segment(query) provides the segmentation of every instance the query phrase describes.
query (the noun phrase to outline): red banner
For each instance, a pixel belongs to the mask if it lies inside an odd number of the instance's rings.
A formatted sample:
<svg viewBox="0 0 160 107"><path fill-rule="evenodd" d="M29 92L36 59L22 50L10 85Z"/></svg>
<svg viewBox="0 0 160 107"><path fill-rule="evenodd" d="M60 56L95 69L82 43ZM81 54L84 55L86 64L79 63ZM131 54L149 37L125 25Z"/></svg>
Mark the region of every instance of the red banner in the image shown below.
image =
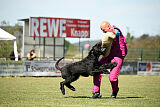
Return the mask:
<svg viewBox="0 0 160 107"><path fill-rule="evenodd" d="M75 19L63 18L58 18L42 17L30 17L30 36L35 37L43 37L60 38L90 38L90 20Z"/></svg>

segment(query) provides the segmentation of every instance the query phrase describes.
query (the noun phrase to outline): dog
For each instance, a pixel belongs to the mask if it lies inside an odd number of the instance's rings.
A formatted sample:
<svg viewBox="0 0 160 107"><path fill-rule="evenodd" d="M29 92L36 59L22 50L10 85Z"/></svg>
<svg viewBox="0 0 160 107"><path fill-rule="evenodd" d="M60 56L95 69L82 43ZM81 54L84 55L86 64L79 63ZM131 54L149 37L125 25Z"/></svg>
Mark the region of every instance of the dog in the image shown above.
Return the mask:
<svg viewBox="0 0 160 107"><path fill-rule="evenodd" d="M60 70L61 71L61 75L64 80L65 78L65 81L60 82L60 89L63 95L65 95L65 90L64 85L73 91L75 91L75 88L70 84L73 82L77 80L80 76L80 75L86 77L95 75L99 73L106 73L109 71L106 69L111 69L115 67L116 65L117 67L117 63L115 62L116 63L112 63L101 65L100 65L98 60L99 60L100 55L104 55L106 51L107 50L101 49L102 42L98 42L97 44L93 46L91 50L89 51L88 56L83 59L80 61L66 65L61 68L58 65L58 63L65 57L60 58L56 63L55 65L56 69Z"/></svg>

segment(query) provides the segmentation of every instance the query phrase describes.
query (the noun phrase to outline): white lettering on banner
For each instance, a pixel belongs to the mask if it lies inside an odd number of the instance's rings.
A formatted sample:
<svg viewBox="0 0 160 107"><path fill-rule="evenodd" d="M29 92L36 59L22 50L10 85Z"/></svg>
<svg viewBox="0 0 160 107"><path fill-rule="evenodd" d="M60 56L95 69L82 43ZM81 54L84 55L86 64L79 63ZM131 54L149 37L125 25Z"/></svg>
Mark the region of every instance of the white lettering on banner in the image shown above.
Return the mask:
<svg viewBox="0 0 160 107"><path fill-rule="evenodd" d="M63 24L66 24L66 20L62 19L60 21L60 37L66 37L66 33L62 32L66 30L66 26Z"/></svg>
<svg viewBox="0 0 160 107"><path fill-rule="evenodd" d="M50 19L48 19L48 27L49 33L49 37L53 37L52 36L54 30L54 36L57 37L58 35L59 21L59 20L58 18L55 22L55 19L52 19L52 22L50 24Z"/></svg>
<svg viewBox="0 0 160 107"><path fill-rule="evenodd" d="M31 66L32 73L33 72L38 72L36 71L41 72L52 72L56 71L56 68L54 67L41 67L34 65L36 66Z"/></svg>
<svg viewBox="0 0 160 107"><path fill-rule="evenodd" d="M40 19L40 36L45 37L47 36L47 32L44 32L45 29L46 31L46 25L43 25L48 21L45 19Z"/></svg>
<svg viewBox="0 0 160 107"><path fill-rule="evenodd" d="M122 66L121 71L123 72L130 71L128 72L133 72L134 70L134 66L128 65L124 66Z"/></svg>
<svg viewBox="0 0 160 107"><path fill-rule="evenodd" d="M66 20L67 23L73 23L73 20Z"/></svg>
<svg viewBox="0 0 160 107"><path fill-rule="evenodd" d="M34 33L38 38L39 34L41 37L47 37L47 32L49 33L49 37L56 37L58 36L58 30L61 30L59 31L60 33L60 37L66 37L66 32L64 32L66 29L66 20L62 19L59 20L58 18L55 22L55 19L52 19L52 23L50 19L46 20L48 19L40 19L40 34L39 33L38 31L39 23L38 19L34 18L32 18L32 36L34 36ZM47 23L48 25L48 32L47 29ZM53 35L54 32L54 36Z"/></svg>
<svg viewBox="0 0 160 107"><path fill-rule="evenodd" d="M77 27L77 25L75 24L68 24L65 26L70 27Z"/></svg>
<svg viewBox="0 0 160 107"><path fill-rule="evenodd" d="M160 72L160 62L152 62L152 72Z"/></svg>
<svg viewBox="0 0 160 107"><path fill-rule="evenodd" d="M88 22L86 21L78 21L78 23L81 23L86 24Z"/></svg>
<svg viewBox="0 0 160 107"><path fill-rule="evenodd" d="M78 27L89 28L89 25L78 25Z"/></svg>
<svg viewBox="0 0 160 107"><path fill-rule="evenodd" d="M31 22L32 27L31 32L32 32L31 36L34 36L34 32L36 36L40 36L39 35L38 31L39 23L38 19L34 18L33 17L31 21L32 23Z"/></svg>
<svg viewBox="0 0 160 107"><path fill-rule="evenodd" d="M71 30L71 36L76 37L76 36L81 37L87 37L88 35L88 31L79 30L75 30L73 27Z"/></svg>

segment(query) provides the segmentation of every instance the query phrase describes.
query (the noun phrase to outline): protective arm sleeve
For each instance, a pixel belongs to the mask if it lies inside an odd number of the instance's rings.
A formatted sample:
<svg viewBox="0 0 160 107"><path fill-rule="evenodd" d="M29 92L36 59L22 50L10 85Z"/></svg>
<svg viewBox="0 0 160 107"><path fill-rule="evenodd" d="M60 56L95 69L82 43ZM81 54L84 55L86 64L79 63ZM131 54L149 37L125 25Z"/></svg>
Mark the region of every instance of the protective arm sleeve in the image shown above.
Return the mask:
<svg viewBox="0 0 160 107"><path fill-rule="evenodd" d="M116 36L113 32L109 32L105 33L105 34L102 39L102 46L100 47L105 48L107 48L106 54L103 56L108 56L109 55L112 44L113 41Z"/></svg>
<svg viewBox="0 0 160 107"><path fill-rule="evenodd" d="M108 46L112 45L112 43L114 39L116 36L115 34L111 32L107 32L107 34L106 32L102 39L102 47L105 48L103 47L108 48Z"/></svg>

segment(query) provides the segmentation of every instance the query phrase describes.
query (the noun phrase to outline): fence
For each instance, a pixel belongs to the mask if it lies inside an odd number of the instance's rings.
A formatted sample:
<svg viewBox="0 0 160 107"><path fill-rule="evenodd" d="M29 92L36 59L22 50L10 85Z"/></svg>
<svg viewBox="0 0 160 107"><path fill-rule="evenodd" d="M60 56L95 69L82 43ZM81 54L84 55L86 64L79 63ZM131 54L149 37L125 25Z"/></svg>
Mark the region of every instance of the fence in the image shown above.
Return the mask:
<svg viewBox="0 0 160 107"><path fill-rule="evenodd" d="M125 61L160 61L160 48L152 48L148 49L150 48L145 49L141 48L129 48L128 51L128 53L125 59Z"/></svg>
<svg viewBox="0 0 160 107"><path fill-rule="evenodd" d="M130 62L145 61L160 61L160 48L152 48L150 49L146 48L148 49L138 48L129 48L128 51L126 58L125 56L125 61ZM87 50L83 48L80 49L76 48L72 48L72 50L70 50L66 51L64 55L65 55L66 60L70 60L74 61L75 59L75 61L80 60L87 56L89 51L90 50ZM38 57L34 60L56 60L60 58L61 57ZM7 57L0 57L0 61L2 60L6 61L4 60L9 60L10 58L6 56ZM26 57L23 57L22 60L26 60Z"/></svg>
<svg viewBox="0 0 160 107"><path fill-rule="evenodd" d="M148 49L140 48L128 48L128 52L126 58L125 56L125 61L129 62L144 61L160 61L160 48L149 48L151 49L147 48ZM87 56L87 55L89 51L90 50L86 50L82 48L80 49L75 49L73 50L72 48L72 52L69 52L64 55L69 58L73 58L73 57L77 59L82 59ZM71 54L73 55L70 55Z"/></svg>

